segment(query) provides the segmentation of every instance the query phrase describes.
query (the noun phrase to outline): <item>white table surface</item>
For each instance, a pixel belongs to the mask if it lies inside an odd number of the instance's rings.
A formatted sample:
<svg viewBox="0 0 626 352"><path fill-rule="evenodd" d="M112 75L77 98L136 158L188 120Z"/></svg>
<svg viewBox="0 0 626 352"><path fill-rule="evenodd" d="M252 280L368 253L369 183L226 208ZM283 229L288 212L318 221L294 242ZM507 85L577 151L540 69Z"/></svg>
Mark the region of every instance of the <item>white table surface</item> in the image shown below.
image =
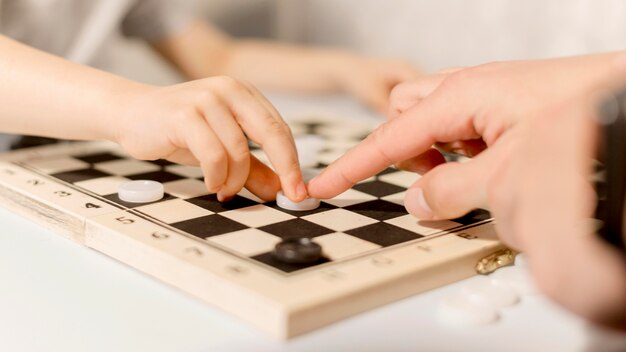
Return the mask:
<svg viewBox="0 0 626 352"><path fill-rule="evenodd" d="M626 351L626 335L618 335L593 327L559 308L540 295L525 297L518 305L505 309L499 322L488 326L463 328L446 326L436 319L435 310L440 297L455 292L470 279L406 299L356 316L286 342L277 341L212 306L205 304L100 253L71 242L36 224L0 208L0 292L0 351L303 351L612 351ZM330 112L339 114L370 115L350 101L338 98L290 99L273 97L274 102L284 114L319 113Z"/></svg>

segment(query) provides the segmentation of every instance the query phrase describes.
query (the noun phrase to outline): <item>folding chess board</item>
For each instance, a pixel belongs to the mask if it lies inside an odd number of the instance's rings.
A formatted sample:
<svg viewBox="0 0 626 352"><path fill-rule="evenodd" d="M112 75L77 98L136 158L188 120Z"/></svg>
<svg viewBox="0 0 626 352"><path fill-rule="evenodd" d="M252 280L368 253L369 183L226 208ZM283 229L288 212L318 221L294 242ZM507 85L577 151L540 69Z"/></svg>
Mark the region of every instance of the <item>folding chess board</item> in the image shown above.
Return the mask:
<svg viewBox="0 0 626 352"><path fill-rule="evenodd" d="M319 209L297 212L281 209L273 202L263 202L244 189L229 203L221 203L205 189L199 168L172 164L166 161L139 161L126 156L116 145L100 142L62 144L16 151L0 157L0 194L1 204L44 224L68 238L101 252L233 314L280 338L291 337L386 303L476 274L476 266L488 264L506 249L497 241L488 212L479 210L451 221L420 222L406 213L402 205L405 189L417 179L418 175L390 168L378 175L362 182L335 198L322 201ZM319 134L324 140L317 167L322 168L360 140L373 127L365 123L317 119L292 122L294 134ZM295 237L309 237L322 246L323 257L313 264L292 264L279 261L272 254L273 247L282 240ZM149 179L163 183L166 194L162 200L146 204L127 203L117 197L117 188L123 181ZM252 148L255 155L265 158L260 150Z"/></svg>

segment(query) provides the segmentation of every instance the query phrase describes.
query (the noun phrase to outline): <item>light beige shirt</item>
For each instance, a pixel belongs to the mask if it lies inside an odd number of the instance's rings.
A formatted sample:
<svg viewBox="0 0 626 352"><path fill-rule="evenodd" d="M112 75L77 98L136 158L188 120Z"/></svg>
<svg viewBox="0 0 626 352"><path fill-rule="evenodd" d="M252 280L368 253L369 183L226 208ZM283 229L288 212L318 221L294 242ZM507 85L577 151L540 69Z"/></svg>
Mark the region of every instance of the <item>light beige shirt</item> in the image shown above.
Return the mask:
<svg viewBox="0 0 626 352"><path fill-rule="evenodd" d="M108 36L119 27L124 35L142 38L149 41L157 41L175 33L191 20L193 13L193 4L189 1L151 0L0 0L0 33L34 47L69 59L75 62L86 64L90 62Z"/></svg>

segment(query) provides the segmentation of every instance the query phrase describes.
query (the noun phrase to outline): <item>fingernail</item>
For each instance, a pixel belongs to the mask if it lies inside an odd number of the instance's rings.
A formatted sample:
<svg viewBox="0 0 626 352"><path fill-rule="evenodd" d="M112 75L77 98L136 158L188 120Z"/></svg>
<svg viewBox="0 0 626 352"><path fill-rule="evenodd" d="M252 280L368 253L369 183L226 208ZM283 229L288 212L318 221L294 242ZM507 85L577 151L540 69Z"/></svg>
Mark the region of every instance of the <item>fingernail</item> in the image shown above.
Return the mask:
<svg viewBox="0 0 626 352"><path fill-rule="evenodd" d="M306 198L307 196L307 192L306 185L301 181L298 185L296 189L296 195L300 201Z"/></svg>
<svg viewBox="0 0 626 352"><path fill-rule="evenodd" d="M434 217L432 210L426 201L423 190L420 188L416 188L412 189L409 189L406 194L405 205L408 211L414 216L420 219L425 220L432 220Z"/></svg>

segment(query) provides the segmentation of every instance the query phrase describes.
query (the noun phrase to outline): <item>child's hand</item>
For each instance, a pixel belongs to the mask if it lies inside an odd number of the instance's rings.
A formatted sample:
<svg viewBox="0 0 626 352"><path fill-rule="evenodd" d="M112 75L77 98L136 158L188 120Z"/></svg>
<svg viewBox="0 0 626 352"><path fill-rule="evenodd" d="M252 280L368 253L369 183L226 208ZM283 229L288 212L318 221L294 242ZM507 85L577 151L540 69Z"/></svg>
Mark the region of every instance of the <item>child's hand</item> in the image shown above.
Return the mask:
<svg viewBox="0 0 626 352"><path fill-rule="evenodd" d="M245 187L264 200L273 199L280 187L290 199L301 202L307 195L299 166L294 142L290 130L270 102L256 88L227 77L215 77L166 87L153 87L141 89L129 99L123 115L117 122L115 140L133 157L148 160L163 158L177 163L201 166L207 188L212 192L216 192L220 200L226 200ZM246 136L260 145L267 154L274 167L276 173L250 155Z"/></svg>
<svg viewBox="0 0 626 352"><path fill-rule="evenodd" d="M397 60L385 59L378 59L349 55L337 60L337 67L338 83L341 89L355 97L365 104L384 115L388 110L390 93L397 84L407 81L412 81L418 79L421 75L418 69L407 62Z"/></svg>

